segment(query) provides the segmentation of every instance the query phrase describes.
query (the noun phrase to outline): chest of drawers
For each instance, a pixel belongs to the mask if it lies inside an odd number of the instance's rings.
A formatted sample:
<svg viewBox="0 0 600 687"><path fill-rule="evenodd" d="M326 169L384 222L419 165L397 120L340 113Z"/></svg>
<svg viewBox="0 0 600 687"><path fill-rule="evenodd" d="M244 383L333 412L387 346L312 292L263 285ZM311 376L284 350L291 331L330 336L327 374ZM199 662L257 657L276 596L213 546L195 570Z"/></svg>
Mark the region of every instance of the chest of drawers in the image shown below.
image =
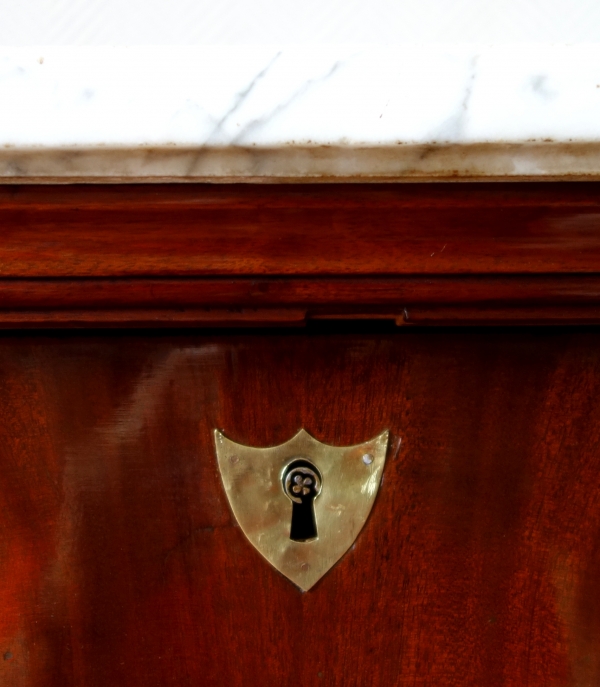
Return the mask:
<svg viewBox="0 0 600 687"><path fill-rule="evenodd" d="M20 687L289 686L595 686L600 680L600 334L600 190L599 184L322 185L318 186L57 186L0 188L0 574L0 682ZM371 515L348 553L306 593L265 561L249 543L229 507L215 455L214 428L246 446L282 445L301 428L333 447L356 444L390 430L384 475Z"/></svg>

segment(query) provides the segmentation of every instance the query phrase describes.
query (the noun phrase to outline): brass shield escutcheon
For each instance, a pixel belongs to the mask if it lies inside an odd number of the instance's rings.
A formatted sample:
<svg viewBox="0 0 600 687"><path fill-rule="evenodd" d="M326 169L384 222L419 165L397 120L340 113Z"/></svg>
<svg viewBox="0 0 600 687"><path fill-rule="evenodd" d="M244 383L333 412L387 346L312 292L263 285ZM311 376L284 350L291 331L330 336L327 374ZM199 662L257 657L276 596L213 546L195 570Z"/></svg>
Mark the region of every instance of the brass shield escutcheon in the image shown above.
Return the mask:
<svg viewBox="0 0 600 687"><path fill-rule="evenodd" d="M278 446L266 448L248 447L229 440L218 430L214 431L217 458L225 490L233 513L243 532L255 548L278 570L305 591L311 588L343 555L352 545L363 527L372 508L380 483L385 461L389 432L385 431L365 443L347 447L334 447L319 442L302 429L292 439ZM293 541L290 537L293 503L284 490L285 470L295 461L307 461L317 469L322 483L313 503L317 536L309 541Z"/></svg>

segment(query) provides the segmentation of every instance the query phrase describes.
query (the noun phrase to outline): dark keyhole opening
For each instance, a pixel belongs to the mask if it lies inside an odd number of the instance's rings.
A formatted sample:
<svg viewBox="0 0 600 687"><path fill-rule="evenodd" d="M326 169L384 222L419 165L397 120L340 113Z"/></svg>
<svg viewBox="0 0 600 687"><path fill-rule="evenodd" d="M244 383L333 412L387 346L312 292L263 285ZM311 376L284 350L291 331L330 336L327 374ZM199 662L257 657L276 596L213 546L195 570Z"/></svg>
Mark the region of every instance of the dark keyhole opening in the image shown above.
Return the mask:
<svg viewBox="0 0 600 687"><path fill-rule="evenodd" d="M316 539L318 535L314 507L314 501L321 492L322 484L322 477L315 465L306 459L296 459L289 464L282 475L283 489L292 502L292 514L290 530L290 539L294 541L305 542Z"/></svg>

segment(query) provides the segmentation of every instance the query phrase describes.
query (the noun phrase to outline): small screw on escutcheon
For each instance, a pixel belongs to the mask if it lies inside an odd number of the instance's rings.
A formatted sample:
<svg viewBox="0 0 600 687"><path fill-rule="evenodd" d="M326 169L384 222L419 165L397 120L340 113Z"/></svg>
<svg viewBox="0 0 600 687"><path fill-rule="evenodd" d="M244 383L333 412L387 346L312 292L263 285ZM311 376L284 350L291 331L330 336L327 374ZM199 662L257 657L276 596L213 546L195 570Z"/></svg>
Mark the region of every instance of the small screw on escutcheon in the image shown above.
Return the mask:
<svg viewBox="0 0 600 687"><path fill-rule="evenodd" d="M364 454L362 457L363 463L366 465L370 465L373 461L373 456L370 454Z"/></svg>

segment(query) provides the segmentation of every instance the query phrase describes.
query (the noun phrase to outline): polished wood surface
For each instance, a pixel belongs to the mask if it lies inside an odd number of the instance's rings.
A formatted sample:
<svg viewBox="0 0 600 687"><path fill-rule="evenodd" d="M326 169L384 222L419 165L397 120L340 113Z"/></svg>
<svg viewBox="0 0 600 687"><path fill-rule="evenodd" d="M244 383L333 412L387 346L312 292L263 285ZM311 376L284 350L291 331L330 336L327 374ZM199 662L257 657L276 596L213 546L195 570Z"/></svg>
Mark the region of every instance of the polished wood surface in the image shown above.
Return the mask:
<svg viewBox="0 0 600 687"><path fill-rule="evenodd" d="M386 318L399 324L578 324L600 323L600 183L523 183L443 184L306 185L196 185L34 186L0 187L0 328L119 326L231 326L298 325L315 318L356 317Z"/></svg>
<svg viewBox="0 0 600 687"><path fill-rule="evenodd" d="M383 319L399 325L512 324L600 324L600 275L559 275L532 276L426 277L382 278L248 278L226 279L204 278L168 279L0 280L0 329L28 328L143 327L303 326L312 320L359 319Z"/></svg>
<svg viewBox="0 0 600 687"><path fill-rule="evenodd" d="M0 221L2 229L0 264L3 277L36 277L167 276L385 275L597 273L600 259L600 183L527 184L448 184L328 185L160 185L8 187L0 187Z"/></svg>
<svg viewBox="0 0 600 687"><path fill-rule="evenodd" d="M600 331L595 329L449 329L440 330L264 332L137 334L4 334L0 339L0 683L17 687L302 686L575 687L600 684ZM211 431L216 426L238 441L262 447L283 442L302 426L323 441L338 445L360 442L389 427L393 435L383 482L372 515L354 547L314 589L304 595L259 557L233 521L217 473Z"/></svg>

